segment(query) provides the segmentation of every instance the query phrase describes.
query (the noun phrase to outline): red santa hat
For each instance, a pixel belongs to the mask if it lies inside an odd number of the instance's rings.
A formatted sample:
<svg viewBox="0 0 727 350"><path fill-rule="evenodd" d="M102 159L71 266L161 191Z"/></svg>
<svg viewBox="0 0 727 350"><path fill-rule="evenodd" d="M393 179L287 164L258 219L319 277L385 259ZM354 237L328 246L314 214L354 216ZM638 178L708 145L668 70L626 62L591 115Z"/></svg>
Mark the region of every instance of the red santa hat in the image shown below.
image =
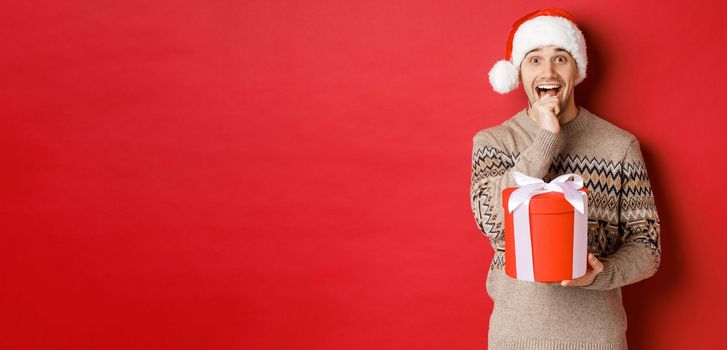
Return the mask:
<svg viewBox="0 0 727 350"><path fill-rule="evenodd" d="M568 51L575 60L579 75L573 84L578 85L586 76L587 62L586 45L583 33L579 30L573 17L565 11L557 8L546 8L531 13L518 20L514 23L506 44L505 60L497 61L488 74L490 83L495 91L501 94L505 94L515 89L519 84L519 67L526 54L531 50L543 46L554 45Z"/></svg>

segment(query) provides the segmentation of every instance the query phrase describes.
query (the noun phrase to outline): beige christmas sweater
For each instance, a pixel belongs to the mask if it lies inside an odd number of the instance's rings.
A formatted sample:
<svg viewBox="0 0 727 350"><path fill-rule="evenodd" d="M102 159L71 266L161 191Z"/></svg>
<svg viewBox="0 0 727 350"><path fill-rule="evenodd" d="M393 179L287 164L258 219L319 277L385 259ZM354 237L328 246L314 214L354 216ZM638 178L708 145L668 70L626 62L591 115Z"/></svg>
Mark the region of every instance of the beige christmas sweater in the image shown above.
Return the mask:
<svg viewBox="0 0 727 350"><path fill-rule="evenodd" d="M558 134L542 128L522 110L501 124L480 131L473 137L472 170L470 193L471 206L478 229L488 238L494 252L486 283L486 290L494 305L490 318L488 337L489 349L626 349L627 320L622 301L621 287L646 279L655 273L660 263L660 226L652 191L638 140L631 134L579 106L578 117L562 126ZM583 287L564 287L557 283L544 283L516 280L504 274L504 208L501 203L502 189L515 185L510 174L515 170L547 181L566 173L580 173L589 192L588 233L588 247L604 264L604 268L591 285Z"/></svg>

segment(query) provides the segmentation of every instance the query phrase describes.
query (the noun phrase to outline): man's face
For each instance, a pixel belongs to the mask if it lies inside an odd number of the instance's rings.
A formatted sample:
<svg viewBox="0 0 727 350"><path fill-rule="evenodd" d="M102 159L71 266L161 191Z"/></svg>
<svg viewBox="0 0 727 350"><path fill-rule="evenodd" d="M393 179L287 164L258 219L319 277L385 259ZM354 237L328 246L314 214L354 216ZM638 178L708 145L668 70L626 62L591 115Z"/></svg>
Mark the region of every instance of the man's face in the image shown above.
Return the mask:
<svg viewBox="0 0 727 350"><path fill-rule="evenodd" d="M565 111L573 96L574 81L577 79L578 73L575 59L566 51L553 45L541 47L531 51L527 54L521 64L520 71L523 87L531 105L547 94L558 96L560 112ZM538 87L549 85L557 85L557 89L547 90L543 90Z"/></svg>

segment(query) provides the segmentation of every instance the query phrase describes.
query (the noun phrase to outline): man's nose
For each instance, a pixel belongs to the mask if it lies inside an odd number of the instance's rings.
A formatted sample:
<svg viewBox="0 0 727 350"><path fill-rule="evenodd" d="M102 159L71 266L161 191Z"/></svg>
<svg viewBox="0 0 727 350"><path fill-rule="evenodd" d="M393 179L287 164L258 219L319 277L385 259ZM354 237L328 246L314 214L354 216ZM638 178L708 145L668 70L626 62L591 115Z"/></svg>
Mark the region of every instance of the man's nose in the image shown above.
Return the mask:
<svg viewBox="0 0 727 350"><path fill-rule="evenodd" d="M554 63L547 61L542 65L542 72L543 76L548 77L554 76L556 75Z"/></svg>

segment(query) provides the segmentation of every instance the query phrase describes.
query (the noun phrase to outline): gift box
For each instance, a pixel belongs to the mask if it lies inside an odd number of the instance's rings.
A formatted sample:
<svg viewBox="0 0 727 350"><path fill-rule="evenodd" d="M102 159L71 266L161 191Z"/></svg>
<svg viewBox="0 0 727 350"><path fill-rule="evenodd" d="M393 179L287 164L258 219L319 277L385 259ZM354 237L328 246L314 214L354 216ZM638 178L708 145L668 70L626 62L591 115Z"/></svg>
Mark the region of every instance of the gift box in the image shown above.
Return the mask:
<svg viewBox="0 0 727 350"><path fill-rule="evenodd" d="M505 188L502 193L502 199L505 215L504 221L505 229L505 273L515 279L540 282L553 282L577 278L585 275L587 264L587 238L588 204L587 190L583 185L582 177L577 174L565 174L547 183L542 180L517 172L512 173L517 186Z"/></svg>

